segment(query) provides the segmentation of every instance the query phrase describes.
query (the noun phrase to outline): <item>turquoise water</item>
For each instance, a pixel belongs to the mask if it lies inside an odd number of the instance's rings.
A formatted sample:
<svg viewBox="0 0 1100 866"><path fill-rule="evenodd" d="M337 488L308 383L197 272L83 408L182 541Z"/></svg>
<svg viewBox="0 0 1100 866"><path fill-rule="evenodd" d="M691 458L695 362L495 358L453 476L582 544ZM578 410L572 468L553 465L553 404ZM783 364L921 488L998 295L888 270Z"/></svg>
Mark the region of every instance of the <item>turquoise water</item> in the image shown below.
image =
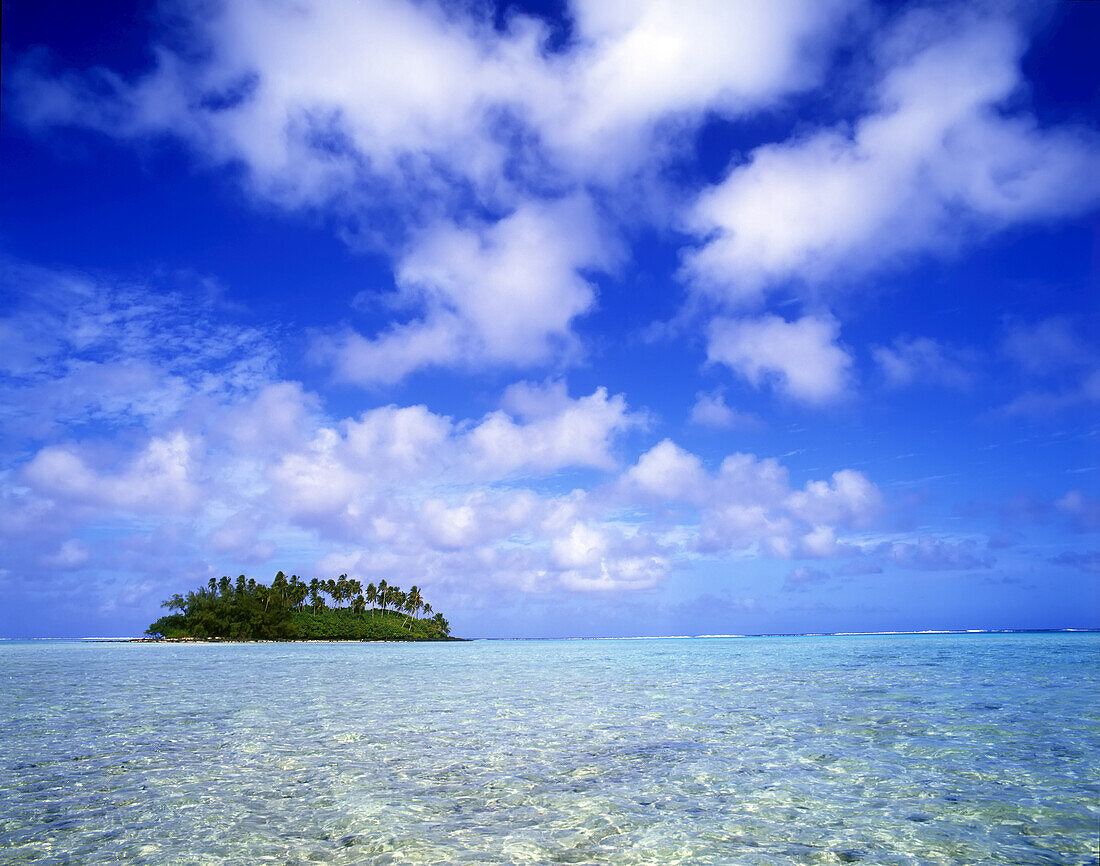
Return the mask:
<svg viewBox="0 0 1100 866"><path fill-rule="evenodd" d="M433 644L275 644L229 645L0 643L0 861L170 863L913 863L1095 864L1100 803L1100 634L892 636Z"/></svg>

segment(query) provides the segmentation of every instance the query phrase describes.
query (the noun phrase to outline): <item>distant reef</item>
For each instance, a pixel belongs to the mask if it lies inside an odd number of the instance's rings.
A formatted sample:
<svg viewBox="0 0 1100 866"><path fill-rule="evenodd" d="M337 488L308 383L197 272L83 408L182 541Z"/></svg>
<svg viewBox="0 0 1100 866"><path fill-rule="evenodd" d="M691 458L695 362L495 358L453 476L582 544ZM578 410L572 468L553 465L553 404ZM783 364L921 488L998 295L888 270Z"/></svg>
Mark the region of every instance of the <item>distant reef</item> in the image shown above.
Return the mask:
<svg viewBox="0 0 1100 866"><path fill-rule="evenodd" d="M264 641L327 640L440 641L457 640L450 635L449 622L423 599L416 585L406 592L383 581L363 587L360 582L345 575L333 580L311 579L307 584L296 575L288 577L280 570L269 587L241 574L235 581L226 576L218 580L211 578L207 585L184 595L175 595L161 605L173 611L153 622L145 632L151 639Z"/></svg>

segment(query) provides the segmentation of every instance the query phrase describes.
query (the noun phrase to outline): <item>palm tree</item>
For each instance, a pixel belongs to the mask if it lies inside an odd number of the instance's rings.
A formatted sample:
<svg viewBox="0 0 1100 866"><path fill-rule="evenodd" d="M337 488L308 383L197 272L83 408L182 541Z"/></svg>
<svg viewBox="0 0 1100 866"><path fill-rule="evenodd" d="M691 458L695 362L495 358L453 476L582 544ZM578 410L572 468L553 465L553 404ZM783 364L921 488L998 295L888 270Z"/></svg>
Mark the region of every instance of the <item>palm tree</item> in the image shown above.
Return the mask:
<svg viewBox="0 0 1100 866"><path fill-rule="evenodd" d="M278 598L281 606L286 606L289 599L289 585L285 574L281 571L279 571L272 582L271 589L272 596Z"/></svg>
<svg viewBox="0 0 1100 866"><path fill-rule="evenodd" d="M290 598L292 606L297 610L301 609L304 601L308 594L308 587L301 581L297 575L293 575L290 579Z"/></svg>
<svg viewBox="0 0 1100 866"><path fill-rule="evenodd" d="M365 598L366 602L372 606L372 619L374 615L374 605L378 600L378 590L373 582L367 584Z"/></svg>
<svg viewBox="0 0 1100 866"><path fill-rule="evenodd" d="M413 585L406 596L404 609L415 617L423 606L423 599L417 586Z"/></svg>
<svg viewBox="0 0 1100 866"><path fill-rule="evenodd" d="M378 583L378 601L383 612L385 612L390 599L389 595L390 591L387 581L383 579Z"/></svg>
<svg viewBox="0 0 1100 866"><path fill-rule="evenodd" d="M389 601L395 611L401 611L404 606L405 593L395 586L391 586L388 591Z"/></svg>

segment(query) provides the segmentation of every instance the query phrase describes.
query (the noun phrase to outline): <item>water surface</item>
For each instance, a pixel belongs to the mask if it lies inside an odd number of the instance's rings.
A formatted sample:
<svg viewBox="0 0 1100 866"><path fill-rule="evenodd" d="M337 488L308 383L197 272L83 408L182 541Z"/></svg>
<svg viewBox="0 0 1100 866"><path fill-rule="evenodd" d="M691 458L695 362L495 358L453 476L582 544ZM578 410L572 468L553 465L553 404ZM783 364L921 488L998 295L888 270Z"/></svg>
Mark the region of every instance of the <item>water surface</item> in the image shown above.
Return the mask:
<svg viewBox="0 0 1100 866"><path fill-rule="evenodd" d="M1100 634L1028 634L415 644L154 644L0 642L0 862L173 863L839 863L1095 863L1100 805Z"/></svg>

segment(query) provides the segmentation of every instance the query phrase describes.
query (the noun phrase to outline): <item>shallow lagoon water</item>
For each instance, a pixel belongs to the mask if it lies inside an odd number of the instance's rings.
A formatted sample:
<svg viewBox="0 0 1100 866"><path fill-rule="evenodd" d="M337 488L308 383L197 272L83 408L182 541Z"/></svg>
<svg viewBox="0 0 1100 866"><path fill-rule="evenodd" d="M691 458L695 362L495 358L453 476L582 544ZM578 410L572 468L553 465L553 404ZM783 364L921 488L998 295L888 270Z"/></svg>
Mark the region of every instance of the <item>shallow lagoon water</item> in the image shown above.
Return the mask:
<svg viewBox="0 0 1100 866"><path fill-rule="evenodd" d="M1020 634L414 644L155 644L0 642L0 861L63 863L792 863L1096 863L1100 802L1100 634Z"/></svg>

